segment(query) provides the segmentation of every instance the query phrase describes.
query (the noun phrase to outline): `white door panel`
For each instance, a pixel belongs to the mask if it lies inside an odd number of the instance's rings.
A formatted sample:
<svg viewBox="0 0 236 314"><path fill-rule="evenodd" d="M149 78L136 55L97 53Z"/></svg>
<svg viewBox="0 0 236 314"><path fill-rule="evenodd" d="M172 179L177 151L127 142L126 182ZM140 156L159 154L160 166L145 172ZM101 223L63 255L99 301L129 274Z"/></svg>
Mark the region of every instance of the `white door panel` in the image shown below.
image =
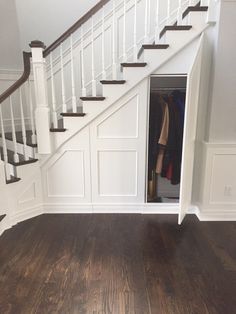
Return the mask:
<svg viewBox="0 0 236 314"><path fill-rule="evenodd" d="M180 197L180 205L179 220L179 224L181 224L191 205L192 192L193 174L194 161L195 143L196 134L197 120L199 97L199 92L201 72L202 54L203 45L204 39L204 34L202 34L199 43L197 51L192 67L188 76L187 87L185 113L184 131L183 144L182 167L181 174Z"/></svg>

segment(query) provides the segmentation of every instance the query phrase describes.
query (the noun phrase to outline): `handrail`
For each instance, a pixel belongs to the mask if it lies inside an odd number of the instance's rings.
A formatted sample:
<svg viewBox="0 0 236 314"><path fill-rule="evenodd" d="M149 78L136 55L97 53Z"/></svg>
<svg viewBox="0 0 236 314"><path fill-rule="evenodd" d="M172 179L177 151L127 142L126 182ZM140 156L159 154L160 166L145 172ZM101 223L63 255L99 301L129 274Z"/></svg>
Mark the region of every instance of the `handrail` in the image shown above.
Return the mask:
<svg viewBox="0 0 236 314"><path fill-rule="evenodd" d="M23 57L24 71L21 77L11 86L4 92L0 95L0 104L4 101L14 92L24 83L26 82L29 77L30 73L30 63L31 53L29 52L25 52L24 50L23 55Z"/></svg>
<svg viewBox="0 0 236 314"><path fill-rule="evenodd" d="M44 50L44 54L43 52L44 57L48 56L51 52L55 49L63 42L73 33L83 24L87 21L96 13L107 3L111 0L101 0L93 7L86 13L75 23L66 31L56 40Z"/></svg>

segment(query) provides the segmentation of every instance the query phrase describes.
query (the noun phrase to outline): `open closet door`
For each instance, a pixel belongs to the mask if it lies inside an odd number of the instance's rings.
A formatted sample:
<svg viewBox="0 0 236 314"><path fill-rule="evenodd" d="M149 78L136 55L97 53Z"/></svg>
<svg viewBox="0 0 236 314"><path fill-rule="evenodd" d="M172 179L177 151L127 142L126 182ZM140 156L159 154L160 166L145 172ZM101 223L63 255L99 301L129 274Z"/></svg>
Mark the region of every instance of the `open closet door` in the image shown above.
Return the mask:
<svg viewBox="0 0 236 314"><path fill-rule="evenodd" d="M187 212L191 205L192 188L193 178L194 156L195 144L197 121L198 108L199 96L200 78L201 74L202 54L204 38L204 34L202 34L199 43L196 55L193 62L192 66L188 75L186 97L185 115L184 130L183 142L182 165L181 174L180 197L180 207L178 223L181 224Z"/></svg>

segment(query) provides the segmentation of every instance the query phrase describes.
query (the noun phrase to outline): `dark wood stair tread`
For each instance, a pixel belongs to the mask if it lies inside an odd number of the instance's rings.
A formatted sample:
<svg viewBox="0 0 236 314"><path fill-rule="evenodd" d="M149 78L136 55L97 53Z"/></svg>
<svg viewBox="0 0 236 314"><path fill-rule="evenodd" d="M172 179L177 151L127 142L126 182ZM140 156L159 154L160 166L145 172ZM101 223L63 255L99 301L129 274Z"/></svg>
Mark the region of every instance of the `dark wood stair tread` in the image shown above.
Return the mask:
<svg viewBox="0 0 236 314"><path fill-rule="evenodd" d="M8 159L8 163L14 166L20 166L28 164L34 163L38 161L38 159L30 158L28 159L30 160L25 160L23 155L22 154L18 154L19 158L19 162L15 162L14 159L14 152L10 150L7 150ZM0 151L2 158L2 160L4 160L3 155L3 149L4 148L0 147Z"/></svg>
<svg viewBox="0 0 236 314"><path fill-rule="evenodd" d="M101 84L108 85L116 84L115 85L121 84L125 84L126 81L124 80L101 80L101 82L100 80Z"/></svg>
<svg viewBox="0 0 236 314"><path fill-rule="evenodd" d="M21 180L21 179L17 177L11 176L11 179L7 180L6 179L6 184L9 184L17 182Z"/></svg>
<svg viewBox="0 0 236 314"><path fill-rule="evenodd" d="M31 130L27 130L26 133L26 145L31 147L33 148L37 147L37 144L33 144L32 142L31 135L32 137L32 132ZM16 134L16 139L17 143L22 144L23 144L23 138L22 133L21 131L17 131ZM12 141L13 139L12 132L8 132L6 133L5 134L5 138L8 140Z"/></svg>
<svg viewBox="0 0 236 314"><path fill-rule="evenodd" d="M183 11L182 18L184 18L191 12L204 12L208 11L208 6L189 6L189 8L188 6L184 12Z"/></svg>
<svg viewBox="0 0 236 314"><path fill-rule="evenodd" d="M78 113L69 112L65 113L61 113L60 115L64 117L83 117L87 114L85 113Z"/></svg>
<svg viewBox="0 0 236 314"><path fill-rule="evenodd" d="M181 31L190 30L192 27L192 25L168 25L170 26L165 26L161 32L160 33L160 37L159 35L160 39L166 32L167 31Z"/></svg>
<svg viewBox="0 0 236 314"><path fill-rule="evenodd" d="M121 63L121 66L124 67L144 67L148 64L145 62L133 62L133 63L131 62L129 63Z"/></svg>
<svg viewBox="0 0 236 314"><path fill-rule="evenodd" d="M101 101L105 100L105 97L101 96L89 96L85 97L80 97L81 100L86 101Z"/></svg>
<svg viewBox="0 0 236 314"><path fill-rule="evenodd" d="M167 44L143 44L142 47L144 49L166 49L170 46Z"/></svg>
<svg viewBox="0 0 236 314"><path fill-rule="evenodd" d="M59 132L64 132L68 129L62 128L50 128L50 132L54 133Z"/></svg>
<svg viewBox="0 0 236 314"><path fill-rule="evenodd" d="M6 214L2 215L0 215L0 223L6 216Z"/></svg>

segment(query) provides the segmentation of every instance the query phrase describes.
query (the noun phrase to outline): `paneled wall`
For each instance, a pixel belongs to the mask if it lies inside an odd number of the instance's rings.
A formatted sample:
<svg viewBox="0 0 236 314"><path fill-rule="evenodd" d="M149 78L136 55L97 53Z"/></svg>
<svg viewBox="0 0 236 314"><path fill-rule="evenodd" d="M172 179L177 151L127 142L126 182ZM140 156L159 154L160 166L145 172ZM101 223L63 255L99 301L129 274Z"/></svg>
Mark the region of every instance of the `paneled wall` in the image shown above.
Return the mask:
<svg viewBox="0 0 236 314"><path fill-rule="evenodd" d="M146 79L114 105L94 120L92 124L86 127L65 144L43 167L43 176L44 198L46 205L46 210L51 211L63 212L68 211L72 212L91 211L95 210L96 205L107 204L116 204L145 203L146 163L146 142L147 130L148 88L149 80Z"/></svg>

